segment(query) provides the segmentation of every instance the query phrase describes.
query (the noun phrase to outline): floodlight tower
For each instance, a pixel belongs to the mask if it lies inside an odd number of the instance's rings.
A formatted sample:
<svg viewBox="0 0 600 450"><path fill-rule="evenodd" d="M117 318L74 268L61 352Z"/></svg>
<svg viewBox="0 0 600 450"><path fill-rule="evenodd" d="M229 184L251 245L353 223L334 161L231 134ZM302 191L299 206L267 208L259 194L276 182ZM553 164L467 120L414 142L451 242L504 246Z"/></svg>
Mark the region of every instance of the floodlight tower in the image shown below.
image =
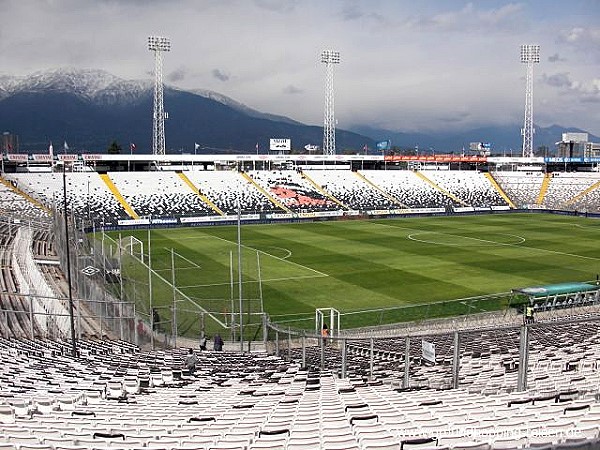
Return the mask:
<svg viewBox="0 0 600 450"><path fill-rule="evenodd" d="M324 118L323 145L323 155L334 155L336 151L335 124L334 101L333 64L340 64L340 54L338 51L328 50L324 50L321 54L321 62L326 65L325 101Z"/></svg>
<svg viewBox="0 0 600 450"><path fill-rule="evenodd" d="M521 63L526 64L526 81L525 104L524 125L521 131L523 138L522 157L533 157L533 135L535 131L533 127L533 65L540 62L540 45L521 45Z"/></svg>
<svg viewBox="0 0 600 450"><path fill-rule="evenodd" d="M148 49L154 52L155 58L155 73L154 94L153 117L153 154L158 155L165 155L165 135L164 120L165 118L163 92L163 73L162 69L163 63L163 59L162 52L166 52L170 51L171 43L169 38L158 36L150 36L148 39Z"/></svg>

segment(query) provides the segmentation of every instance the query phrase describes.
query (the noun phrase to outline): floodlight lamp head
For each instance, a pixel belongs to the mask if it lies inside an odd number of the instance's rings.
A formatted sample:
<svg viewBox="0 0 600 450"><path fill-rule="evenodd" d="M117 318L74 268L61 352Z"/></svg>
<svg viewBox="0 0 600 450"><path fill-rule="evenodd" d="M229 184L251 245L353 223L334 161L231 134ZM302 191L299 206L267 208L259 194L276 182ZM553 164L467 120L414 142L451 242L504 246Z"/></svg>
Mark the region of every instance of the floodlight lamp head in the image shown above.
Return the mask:
<svg viewBox="0 0 600 450"><path fill-rule="evenodd" d="M323 50L321 54L321 62L324 63L328 63L335 64L340 63L340 55L339 51L327 50Z"/></svg>
<svg viewBox="0 0 600 450"><path fill-rule="evenodd" d="M170 51L171 45L170 39L166 37L158 36L148 36L148 49L151 51Z"/></svg>
<svg viewBox="0 0 600 450"><path fill-rule="evenodd" d="M521 50L520 54L522 63L540 63L540 45L521 45Z"/></svg>

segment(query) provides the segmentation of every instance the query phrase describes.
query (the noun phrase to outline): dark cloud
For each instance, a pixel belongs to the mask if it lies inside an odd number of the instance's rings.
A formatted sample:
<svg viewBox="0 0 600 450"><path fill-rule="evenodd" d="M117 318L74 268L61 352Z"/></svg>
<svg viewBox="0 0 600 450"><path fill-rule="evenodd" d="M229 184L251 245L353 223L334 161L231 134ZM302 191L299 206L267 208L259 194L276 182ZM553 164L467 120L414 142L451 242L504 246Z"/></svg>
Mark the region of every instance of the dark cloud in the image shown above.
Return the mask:
<svg viewBox="0 0 600 450"><path fill-rule="evenodd" d="M230 75L227 73L219 69L213 69L211 73L212 73L213 77L219 80L224 82L229 80L230 79Z"/></svg>
<svg viewBox="0 0 600 450"><path fill-rule="evenodd" d="M582 82L572 80L568 72L564 72L551 75L543 74L542 79L547 85L561 89L561 94L568 95L582 103L600 103L600 79L594 79L589 82Z"/></svg>
<svg viewBox="0 0 600 450"><path fill-rule="evenodd" d="M566 61L566 59L562 57L557 53L554 53L554 54L548 57L548 61L551 62L559 62Z"/></svg>
<svg viewBox="0 0 600 450"><path fill-rule="evenodd" d="M295 8L298 0L254 0L255 5L260 8L275 12L282 13L293 11Z"/></svg>
<svg viewBox="0 0 600 450"><path fill-rule="evenodd" d="M472 115L469 112L465 111L461 111L459 112L455 112L450 115L443 116L436 118L440 121L446 123L456 123L461 122Z"/></svg>
<svg viewBox="0 0 600 450"><path fill-rule="evenodd" d="M542 79L547 85L555 87L565 87L569 88L572 87L573 83L570 79L568 72L561 72L563 73L558 73L550 75L543 74Z"/></svg>
<svg viewBox="0 0 600 450"><path fill-rule="evenodd" d="M176 83L176 82L184 80L186 76L186 70L183 68L179 68L167 74L167 79L169 82Z"/></svg>
<svg viewBox="0 0 600 450"><path fill-rule="evenodd" d="M343 19L348 21L361 19L365 16L364 12L360 10L356 7L356 6L352 5L346 7L342 9L341 15Z"/></svg>
<svg viewBox="0 0 600 450"><path fill-rule="evenodd" d="M600 96L599 94L593 95L595 94L585 94L580 97L580 102L585 103L600 103Z"/></svg>
<svg viewBox="0 0 600 450"><path fill-rule="evenodd" d="M284 93L287 94L300 94L304 92L303 90L297 87L292 85L287 85L283 90Z"/></svg>
<svg viewBox="0 0 600 450"><path fill-rule="evenodd" d="M360 20L365 21L371 21L376 25L380 25L386 22L385 18L379 14L374 12L365 12L353 5L342 8L341 15L342 20L347 21L356 21Z"/></svg>

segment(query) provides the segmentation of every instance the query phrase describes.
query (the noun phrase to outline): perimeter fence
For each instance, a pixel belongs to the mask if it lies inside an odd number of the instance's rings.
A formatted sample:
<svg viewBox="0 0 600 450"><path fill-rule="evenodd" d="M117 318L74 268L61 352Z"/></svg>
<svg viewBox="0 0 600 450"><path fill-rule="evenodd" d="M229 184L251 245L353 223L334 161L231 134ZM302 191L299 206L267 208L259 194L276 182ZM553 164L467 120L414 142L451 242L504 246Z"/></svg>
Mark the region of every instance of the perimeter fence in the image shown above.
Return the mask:
<svg viewBox="0 0 600 450"><path fill-rule="evenodd" d="M528 389L536 396L564 394L577 391L577 395L600 395L600 307L597 301L594 305L555 311L539 312L535 323L524 324L522 315L515 312L493 317L472 317L473 321L440 320L434 323L422 322L398 328L342 330L324 339L315 332L272 323L268 325L267 351L298 363L312 370L327 371L365 383L390 383L400 390L463 388L473 392L490 394Z"/></svg>

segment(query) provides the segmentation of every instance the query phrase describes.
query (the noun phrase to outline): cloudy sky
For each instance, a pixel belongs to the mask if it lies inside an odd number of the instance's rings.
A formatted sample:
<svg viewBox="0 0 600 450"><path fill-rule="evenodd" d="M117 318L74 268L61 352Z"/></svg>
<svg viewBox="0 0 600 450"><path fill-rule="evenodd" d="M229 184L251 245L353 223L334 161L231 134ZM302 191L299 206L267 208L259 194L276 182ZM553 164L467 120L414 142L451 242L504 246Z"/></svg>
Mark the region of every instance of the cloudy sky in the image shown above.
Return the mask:
<svg viewBox="0 0 600 450"><path fill-rule="evenodd" d="M322 124L324 95L324 66L319 60L320 51L327 48L341 51L341 63L335 70L336 118L341 129L359 124L399 131L458 130L484 125L522 123L524 110L525 68L519 61L520 44L541 44L541 63L535 66L534 119L537 124L575 126L600 135L600 0L463 1L453 0L35 0L0 0L3 21L0 30L0 72L9 75L22 75L50 68L67 67L102 69L125 79L149 79L154 62L146 47L148 34L165 35L172 39L172 51L165 56L164 70L167 84L186 89L206 89L216 91L263 112L285 115L308 124Z"/></svg>

